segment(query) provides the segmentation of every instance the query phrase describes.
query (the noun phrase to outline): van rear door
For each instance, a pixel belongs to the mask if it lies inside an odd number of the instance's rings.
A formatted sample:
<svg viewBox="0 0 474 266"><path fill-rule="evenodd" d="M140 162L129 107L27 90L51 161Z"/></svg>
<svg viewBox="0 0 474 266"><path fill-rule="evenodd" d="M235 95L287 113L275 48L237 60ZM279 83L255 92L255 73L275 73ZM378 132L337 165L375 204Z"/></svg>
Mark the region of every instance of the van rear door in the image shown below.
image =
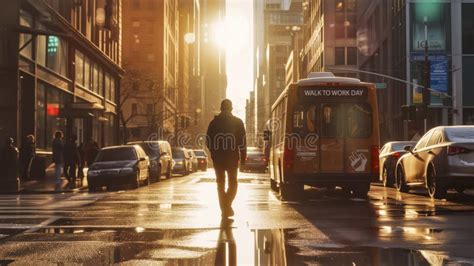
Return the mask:
<svg viewBox="0 0 474 266"><path fill-rule="evenodd" d="M320 173L341 173L344 167L344 145L343 132L344 110L342 104L338 103L322 103L320 111L321 130L320 133Z"/></svg>

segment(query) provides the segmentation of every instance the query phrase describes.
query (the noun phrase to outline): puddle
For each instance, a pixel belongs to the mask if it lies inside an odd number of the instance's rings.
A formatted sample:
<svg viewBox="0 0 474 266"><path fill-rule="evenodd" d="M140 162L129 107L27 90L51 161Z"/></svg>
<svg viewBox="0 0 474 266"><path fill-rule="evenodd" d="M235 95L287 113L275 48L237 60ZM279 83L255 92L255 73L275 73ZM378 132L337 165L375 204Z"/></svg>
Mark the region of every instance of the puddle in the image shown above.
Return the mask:
<svg viewBox="0 0 474 266"><path fill-rule="evenodd" d="M64 220L60 222L70 225L51 225L33 232L16 237L14 243L35 243L39 245L49 245L44 253L37 247L34 254L43 262L55 260L50 250L59 249L68 243L70 251L80 253L82 249L88 250L88 245L96 245L94 257L77 255L71 263L100 264L128 263L132 264L149 263L157 263L165 265L299 265L304 264L337 265L434 265L474 263L474 259L453 258L448 252L360 246L349 246L329 241L319 243L309 240L302 240L297 229L255 229L239 228L230 223L224 223L220 229L155 229L139 227L122 228L118 227L99 227L71 225L73 221ZM433 235L444 231L434 228L418 229L403 227L381 227L377 229L382 233L410 233L414 230L421 234ZM21 258L4 257L5 260L13 259L20 264ZM10 251L6 254L22 254ZM80 240L81 245L73 244Z"/></svg>

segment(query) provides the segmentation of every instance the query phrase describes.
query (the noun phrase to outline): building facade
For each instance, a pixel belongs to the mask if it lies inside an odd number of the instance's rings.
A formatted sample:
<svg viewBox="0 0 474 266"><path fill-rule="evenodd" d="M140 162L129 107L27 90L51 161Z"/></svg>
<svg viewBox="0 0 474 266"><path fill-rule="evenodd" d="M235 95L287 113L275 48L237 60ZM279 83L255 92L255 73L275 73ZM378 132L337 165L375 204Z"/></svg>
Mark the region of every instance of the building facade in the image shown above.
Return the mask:
<svg viewBox="0 0 474 266"><path fill-rule="evenodd" d="M285 65L291 51L292 43L292 33L300 30L303 24L302 0L274 0L258 1L256 0L254 12L254 18L257 19L256 24L263 23L263 28L257 25L254 29L255 33L254 58L254 68L255 114L255 143L260 138L270 117L271 107L273 103L278 97L285 87L286 83L286 78ZM263 39L261 36L263 31Z"/></svg>
<svg viewBox="0 0 474 266"><path fill-rule="evenodd" d="M359 13L360 20L358 33L359 59L359 66L361 70L384 74L402 80L396 81L362 73L361 79L386 84L386 88L379 90L379 107L381 114L381 133L383 139L412 139L422 135L426 129L439 125L474 124L474 97L472 68L474 59L470 43L474 38L474 19L470 12L474 10L474 3L470 1L415 1L392 0L394 1L363 1ZM427 85L432 91L423 103L422 85ZM415 112L403 112L410 109ZM429 45L425 51L425 44Z"/></svg>
<svg viewBox="0 0 474 266"><path fill-rule="evenodd" d="M122 83L122 126L126 140L143 140L151 137L168 138L174 135L177 122L177 113L178 97L180 92L179 75L180 60L179 8L177 0L161 1L133 0L123 2L123 63L126 74ZM188 84L183 82L183 86Z"/></svg>
<svg viewBox="0 0 474 266"><path fill-rule="evenodd" d="M339 76L355 77L358 74L349 70L353 69L357 69L357 42L356 38L357 32L357 0L310 0L305 2L304 12L305 26L303 31L305 47L300 56L302 77L306 77L308 73L312 72L329 71L334 73Z"/></svg>
<svg viewBox="0 0 474 266"><path fill-rule="evenodd" d="M118 105L120 82L123 71L121 67L121 16L122 2L117 0L71 1L46 0L20 0L16 1L3 1L2 6L3 12L0 21L0 140L12 136L21 144L20 140L29 134L35 134L39 153L51 151L51 141L56 130L61 130L68 136L77 135L80 143L91 137L102 146L111 145L117 142L118 122Z"/></svg>
<svg viewBox="0 0 474 266"><path fill-rule="evenodd" d="M201 65L200 71L201 89L202 94L201 111L198 116L198 122L202 132L206 132L208 124L220 110L220 103L226 96L227 83L226 64L226 58L225 49L219 43L220 36L217 36L219 24L221 24L225 21L226 9L226 5L225 1L219 0L200 0L201 20L200 59Z"/></svg>

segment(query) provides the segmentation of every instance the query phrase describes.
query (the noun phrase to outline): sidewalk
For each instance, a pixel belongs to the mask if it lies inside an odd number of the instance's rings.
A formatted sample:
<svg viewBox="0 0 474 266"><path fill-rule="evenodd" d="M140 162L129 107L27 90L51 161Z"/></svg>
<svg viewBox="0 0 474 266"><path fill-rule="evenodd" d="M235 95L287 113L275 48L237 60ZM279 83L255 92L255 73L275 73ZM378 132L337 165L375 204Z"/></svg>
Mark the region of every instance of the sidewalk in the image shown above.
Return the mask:
<svg viewBox="0 0 474 266"><path fill-rule="evenodd" d="M87 180L86 176L81 180L77 179L75 184L70 183L62 176L62 184L56 185L54 174L54 167L50 167L46 169L46 174L45 179L39 180L32 180L24 181L20 182L20 188L19 193L23 194L46 193L54 193L75 192L84 191L88 188L87 184ZM87 172L87 167L84 170L85 175Z"/></svg>

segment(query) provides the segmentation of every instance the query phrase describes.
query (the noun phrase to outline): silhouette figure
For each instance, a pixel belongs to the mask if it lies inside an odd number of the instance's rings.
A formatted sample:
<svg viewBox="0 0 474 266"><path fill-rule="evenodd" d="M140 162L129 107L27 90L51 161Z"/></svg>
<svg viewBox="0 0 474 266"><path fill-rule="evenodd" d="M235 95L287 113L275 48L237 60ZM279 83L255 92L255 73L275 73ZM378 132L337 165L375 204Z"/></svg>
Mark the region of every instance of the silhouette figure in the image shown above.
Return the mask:
<svg viewBox="0 0 474 266"><path fill-rule="evenodd" d="M237 192L237 177L239 161L244 164L246 156L246 135L244 125L242 120L232 115L232 102L226 98L221 104L221 113L214 118L209 124L206 143L211 155L214 164L220 208L222 214L222 218L225 218L234 216L234 212L232 208L232 204ZM227 173L228 187L227 192L225 189L226 172Z"/></svg>

